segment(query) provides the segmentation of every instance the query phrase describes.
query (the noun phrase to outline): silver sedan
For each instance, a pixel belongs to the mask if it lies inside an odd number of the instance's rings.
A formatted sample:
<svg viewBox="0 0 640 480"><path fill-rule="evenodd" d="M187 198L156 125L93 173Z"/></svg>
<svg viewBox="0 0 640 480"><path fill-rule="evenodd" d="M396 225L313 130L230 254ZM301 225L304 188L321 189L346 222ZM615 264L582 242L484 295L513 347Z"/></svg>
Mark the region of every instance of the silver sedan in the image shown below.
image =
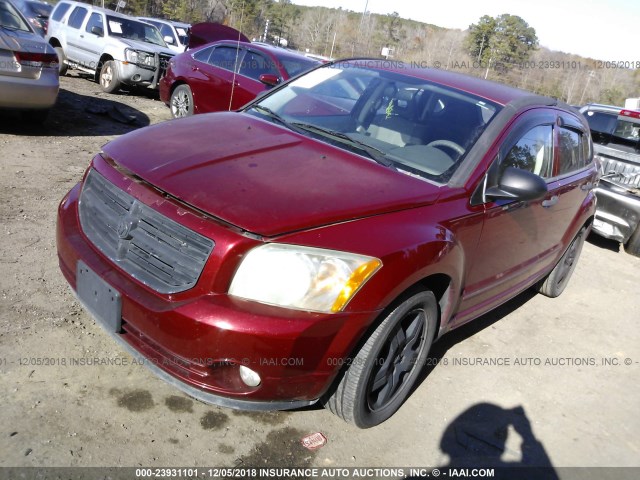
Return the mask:
<svg viewBox="0 0 640 480"><path fill-rule="evenodd" d="M0 109L20 110L30 120L37 122L44 121L49 111L55 104L59 88L58 67L58 59L54 49L35 33L23 16L8 0L0 0Z"/></svg>

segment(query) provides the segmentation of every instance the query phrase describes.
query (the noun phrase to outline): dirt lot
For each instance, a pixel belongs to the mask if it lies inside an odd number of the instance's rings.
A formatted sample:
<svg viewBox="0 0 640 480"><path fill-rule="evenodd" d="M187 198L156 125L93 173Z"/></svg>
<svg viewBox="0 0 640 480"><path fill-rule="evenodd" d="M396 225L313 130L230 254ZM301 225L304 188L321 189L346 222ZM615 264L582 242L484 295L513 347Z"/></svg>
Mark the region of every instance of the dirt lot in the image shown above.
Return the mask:
<svg viewBox="0 0 640 480"><path fill-rule="evenodd" d="M640 260L617 250L619 245L592 238L585 246L580 263L567 290L558 300L525 293L499 310L447 336L434 347L432 363L437 363L396 416L377 428L360 432L319 407L294 412L250 413L223 409L195 402L137 365L81 310L58 270L55 243L55 218L58 201L80 178L92 156L110 139L138 127L170 119L168 109L151 94L102 94L96 84L82 77L63 77L59 103L44 128L25 126L18 117L4 115L0 120L0 291L2 298L0 305L0 466L298 466L341 467L461 465L485 460L558 466L640 466L640 418L637 407L640 396ZM319 430L329 439L325 446L312 452L300 446L301 437ZM123 114L136 117L130 126L113 119ZM106 366L101 361L116 358L126 364Z"/></svg>

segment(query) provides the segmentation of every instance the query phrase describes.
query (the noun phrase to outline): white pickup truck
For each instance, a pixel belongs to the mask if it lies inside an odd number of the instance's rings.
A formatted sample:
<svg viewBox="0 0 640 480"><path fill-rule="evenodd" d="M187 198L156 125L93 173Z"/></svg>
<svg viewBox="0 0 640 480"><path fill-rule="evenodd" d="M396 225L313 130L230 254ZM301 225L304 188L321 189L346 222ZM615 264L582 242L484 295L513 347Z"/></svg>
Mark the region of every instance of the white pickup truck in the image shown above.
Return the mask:
<svg viewBox="0 0 640 480"><path fill-rule="evenodd" d="M46 40L55 48L60 60L60 73L64 74L69 67L74 68L93 74L105 92L115 92L123 85L137 85L155 88L165 71L169 61L174 55L167 45L156 27L120 13L73 1L61 0L51 13Z"/></svg>

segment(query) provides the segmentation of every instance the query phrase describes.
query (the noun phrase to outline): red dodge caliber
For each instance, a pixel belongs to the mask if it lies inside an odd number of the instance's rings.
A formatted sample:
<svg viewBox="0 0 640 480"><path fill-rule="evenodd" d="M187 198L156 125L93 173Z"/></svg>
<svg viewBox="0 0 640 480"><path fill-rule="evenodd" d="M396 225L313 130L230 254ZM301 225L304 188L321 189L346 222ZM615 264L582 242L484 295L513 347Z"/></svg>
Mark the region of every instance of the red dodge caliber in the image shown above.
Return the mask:
<svg viewBox="0 0 640 480"><path fill-rule="evenodd" d="M411 69L372 60L350 60L325 65L276 88L240 111L199 115L138 130L109 143L94 158L82 181L67 194L59 207L57 242L61 270L84 306L112 336L162 378L203 402L250 410L289 409L321 402L342 418L365 429L385 421L401 406L419 377L434 339L481 315L531 287L548 296L557 297L567 285L594 217L596 173L588 124L576 111L558 101L494 83L440 70Z"/></svg>

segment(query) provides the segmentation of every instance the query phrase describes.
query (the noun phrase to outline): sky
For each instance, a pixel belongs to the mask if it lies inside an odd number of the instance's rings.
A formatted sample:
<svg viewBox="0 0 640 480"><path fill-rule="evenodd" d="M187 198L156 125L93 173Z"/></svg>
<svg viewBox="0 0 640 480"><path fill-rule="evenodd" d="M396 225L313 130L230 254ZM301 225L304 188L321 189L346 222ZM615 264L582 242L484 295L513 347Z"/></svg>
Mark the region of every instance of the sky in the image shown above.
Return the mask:
<svg viewBox="0 0 640 480"><path fill-rule="evenodd" d="M369 0L367 9L373 13L386 14L396 11L404 18L420 21L448 28L466 29L484 15L496 16L505 13L521 16L535 30L541 45L551 49L611 62L640 62L640 0L444 0ZM367 0L292 0L293 4L339 8L362 12Z"/></svg>

